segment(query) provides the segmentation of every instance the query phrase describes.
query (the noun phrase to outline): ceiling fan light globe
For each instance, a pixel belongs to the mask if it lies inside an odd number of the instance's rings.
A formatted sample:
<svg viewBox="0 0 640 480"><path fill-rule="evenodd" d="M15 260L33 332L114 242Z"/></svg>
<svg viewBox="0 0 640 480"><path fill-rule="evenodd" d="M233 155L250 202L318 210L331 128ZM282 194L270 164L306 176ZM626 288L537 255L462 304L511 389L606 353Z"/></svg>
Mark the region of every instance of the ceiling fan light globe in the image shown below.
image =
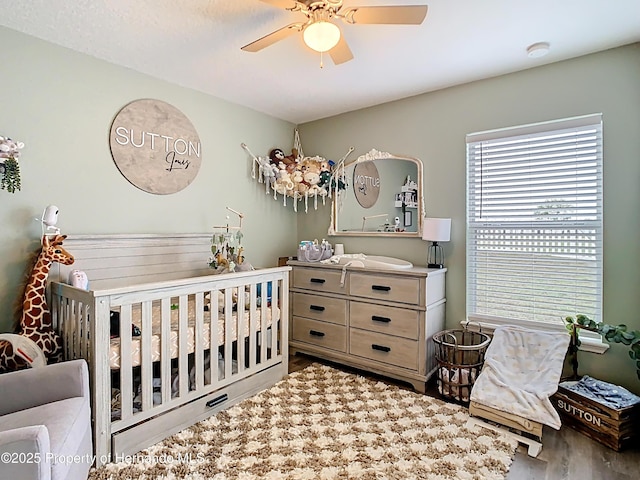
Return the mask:
<svg viewBox="0 0 640 480"><path fill-rule="evenodd" d="M340 30L337 25L326 21L317 21L306 27L303 33L304 42L312 49L318 52L325 52L330 50L337 45L340 39Z"/></svg>

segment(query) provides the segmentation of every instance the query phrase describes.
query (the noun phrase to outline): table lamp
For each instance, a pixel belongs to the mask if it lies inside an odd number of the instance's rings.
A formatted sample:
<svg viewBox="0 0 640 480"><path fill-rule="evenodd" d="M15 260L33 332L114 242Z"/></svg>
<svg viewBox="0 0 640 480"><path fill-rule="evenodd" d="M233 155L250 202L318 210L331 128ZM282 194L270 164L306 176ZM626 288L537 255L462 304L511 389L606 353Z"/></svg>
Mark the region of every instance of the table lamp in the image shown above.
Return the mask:
<svg viewBox="0 0 640 480"><path fill-rule="evenodd" d="M433 218L425 217L423 223L423 227L422 240L431 241L432 243L428 250L427 265L428 268L444 268L444 251L439 242L450 241L451 218Z"/></svg>

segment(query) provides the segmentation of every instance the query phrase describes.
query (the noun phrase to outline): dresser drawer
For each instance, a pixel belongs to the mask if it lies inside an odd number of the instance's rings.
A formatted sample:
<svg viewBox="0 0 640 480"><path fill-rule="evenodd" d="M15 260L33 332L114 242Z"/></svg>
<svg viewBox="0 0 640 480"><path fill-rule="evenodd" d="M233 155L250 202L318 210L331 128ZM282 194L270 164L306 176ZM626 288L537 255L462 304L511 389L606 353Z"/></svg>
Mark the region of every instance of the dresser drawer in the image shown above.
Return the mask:
<svg viewBox="0 0 640 480"><path fill-rule="evenodd" d="M420 312L413 310L371 304L353 301L350 304L350 326L396 336L417 340L419 333L419 326Z"/></svg>
<svg viewBox="0 0 640 480"><path fill-rule="evenodd" d="M347 300L339 299L316 295L293 292L292 295L292 315L300 317L304 317L338 324L342 325L346 325Z"/></svg>
<svg viewBox="0 0 640 480"><path fill-rule="evenodd" d="M308 289L320 292L346 293L346 288L340 284L342 273L340 270L333 270L318 268L311 268L297 267L293 269L293 288L299 288Z"/></svg>
<svg viewBox="0 0 640 480"><path fill-rule="evenodd" d="M410 304L414 305L418 305L420 300L420 281L416 278L396 276L376 275L365 274L352 272L350 275L350 295Z"/></svg>
<svg viewBox="0 0 640 480"><path fill-rule="evenodd" d="M312 344L334 350L346 352L347 343L346 338L346 326L342 326L325 322L302 318L293 316L292 337L295 340Z"/></svg>
<svg viewBox="0 0 640 480"><path fill-rule="evenodd" d="M387 335L360 329L350 328L349 352L350 354L414 370L418 370L418 345L417 341Z"/></svg>

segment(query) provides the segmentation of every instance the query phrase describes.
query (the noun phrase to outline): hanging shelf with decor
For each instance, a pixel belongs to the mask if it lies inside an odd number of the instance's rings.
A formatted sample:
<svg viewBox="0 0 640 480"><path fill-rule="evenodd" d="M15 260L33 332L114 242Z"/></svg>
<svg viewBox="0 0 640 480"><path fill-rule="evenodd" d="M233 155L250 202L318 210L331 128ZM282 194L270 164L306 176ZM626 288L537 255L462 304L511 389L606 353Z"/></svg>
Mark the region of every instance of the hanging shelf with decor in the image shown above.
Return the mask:
<svg viewBox="0 0 640 480"><path fill-rule="evenodd" d="M337 163L319 156L308 157L303 152L297 128L294 137L294 144L291 155L286 155L282 149L278 148L272 149L268 156L255 156L244 142L240 145L252 158L252 178L265 185L265 193L269 194L273 190L273 197L276 201L281 194L283 200L283 205L287 206L287 198L293 198L294 211L298 212L298 202L304 200L305 212L308 212L309 199L313 199L315 210L318 205L318 198L321 198L324 206L327 197L331 197L346 188L346 180L344 176L344 161L355 150L352 146L348 151Z"/></svg>

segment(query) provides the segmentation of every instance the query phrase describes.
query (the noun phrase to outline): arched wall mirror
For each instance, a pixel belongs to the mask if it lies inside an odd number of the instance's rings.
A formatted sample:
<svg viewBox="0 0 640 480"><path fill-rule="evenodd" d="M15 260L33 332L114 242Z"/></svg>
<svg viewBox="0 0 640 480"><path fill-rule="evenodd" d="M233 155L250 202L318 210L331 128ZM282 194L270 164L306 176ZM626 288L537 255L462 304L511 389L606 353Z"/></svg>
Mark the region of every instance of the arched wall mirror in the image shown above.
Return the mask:
<svg viewBox="0 0 640 480"><path fill-rule="evenodd" d="M344 165L344 177L347 183L346 188L333 197L331 220L329 235L340 236L379 236L402 237L421 237L424 214L423 183L423 166L420 159L397 155L373 149L369 152Z"/></svg>

